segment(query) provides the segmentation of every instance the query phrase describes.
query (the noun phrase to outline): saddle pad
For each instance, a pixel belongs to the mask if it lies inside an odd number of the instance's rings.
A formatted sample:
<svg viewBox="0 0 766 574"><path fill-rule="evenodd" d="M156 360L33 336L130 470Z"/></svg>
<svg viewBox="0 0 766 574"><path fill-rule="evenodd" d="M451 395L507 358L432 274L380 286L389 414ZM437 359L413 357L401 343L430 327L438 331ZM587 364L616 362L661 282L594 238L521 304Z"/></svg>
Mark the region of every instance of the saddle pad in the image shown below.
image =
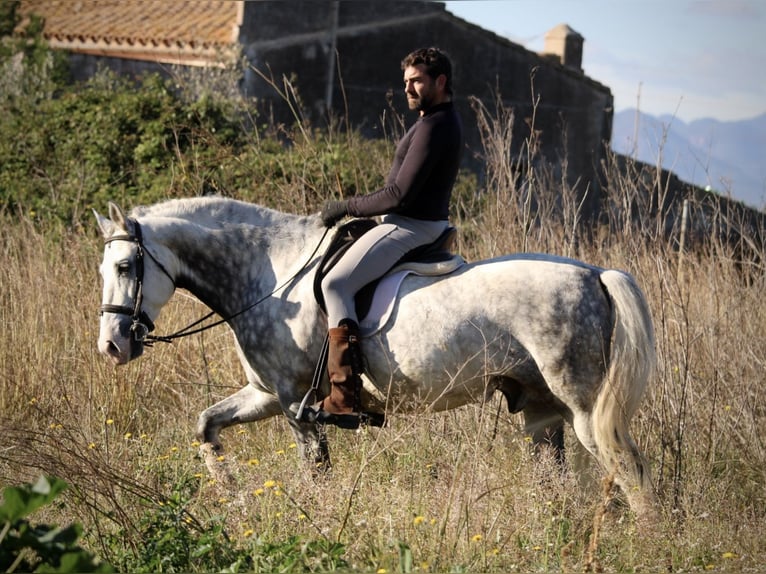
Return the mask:
<svg viewBox="0 0 766 574"><path fill-rule="evenodd" d="M372 336L380 330L386 323L390 317L395 303L400 286L405 277L414 271L406 269L387 275L380 280L375 290L369 310L365 318L361 321L360 325L361 337L367 337Z"/></svg>
<svg viewBox="0 0 766 574"><path fill-rule="evenodd" d="M402 282L407 275L412 274L424 276L439 276L451 273L463 265L465 261L462 257L455 255L451 259L434 263L421 263L413 262L402 264L383 277L378 283L373 294L369 310L367 314L360 324L361 337L369 337L381 330L390 317Z"/></svg>

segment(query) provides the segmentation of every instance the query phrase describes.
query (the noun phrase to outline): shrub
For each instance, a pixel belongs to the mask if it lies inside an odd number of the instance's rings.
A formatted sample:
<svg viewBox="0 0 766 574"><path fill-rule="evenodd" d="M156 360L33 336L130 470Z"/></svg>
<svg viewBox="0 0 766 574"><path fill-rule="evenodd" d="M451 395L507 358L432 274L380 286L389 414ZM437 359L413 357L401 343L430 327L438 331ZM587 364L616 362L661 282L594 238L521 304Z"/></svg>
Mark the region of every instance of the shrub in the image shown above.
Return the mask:
<svg viewBox="0 0 766 574"><path fill-rule="evenodd" d="M18 487L6 487L3 491L3 502L0 506L0 570L7 572L17 571L28 572L114 572L113 568L108 564L103 562L76 544L82 533L82 527L76 523L65 527L50 526L43 524L33 525L25 518L30 514L53 501L68 485L58 478L40 477L34 485L29 484Z"/></svg>

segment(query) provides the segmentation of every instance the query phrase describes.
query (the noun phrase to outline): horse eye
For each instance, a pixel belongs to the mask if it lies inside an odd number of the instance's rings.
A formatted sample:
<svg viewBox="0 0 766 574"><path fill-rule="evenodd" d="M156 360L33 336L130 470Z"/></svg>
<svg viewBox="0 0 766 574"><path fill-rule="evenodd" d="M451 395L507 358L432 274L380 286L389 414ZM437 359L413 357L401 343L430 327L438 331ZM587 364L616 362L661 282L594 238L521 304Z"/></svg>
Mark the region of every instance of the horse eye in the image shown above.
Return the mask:
<svg viewBox="0 0 766 574"><path fill-rule="evenodd" d="M121 262L117 264L117 271L119 275L123 275L123 276L128 274L130 270L130 266L128 262Z"/></svg>

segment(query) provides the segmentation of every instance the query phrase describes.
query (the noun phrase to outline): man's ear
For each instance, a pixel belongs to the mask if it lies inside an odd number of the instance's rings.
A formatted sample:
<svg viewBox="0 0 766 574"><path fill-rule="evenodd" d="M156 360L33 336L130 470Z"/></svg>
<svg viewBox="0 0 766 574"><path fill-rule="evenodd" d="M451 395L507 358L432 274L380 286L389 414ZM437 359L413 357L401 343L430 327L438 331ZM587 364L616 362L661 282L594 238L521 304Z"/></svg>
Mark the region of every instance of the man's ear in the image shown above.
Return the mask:
<svg viewBox="0 0 766 574"><path fill-rule="evenodd" d="M440 74L436 79L436 84L440 91L445 91L447 80L447 76L444 74Z"/></svg>

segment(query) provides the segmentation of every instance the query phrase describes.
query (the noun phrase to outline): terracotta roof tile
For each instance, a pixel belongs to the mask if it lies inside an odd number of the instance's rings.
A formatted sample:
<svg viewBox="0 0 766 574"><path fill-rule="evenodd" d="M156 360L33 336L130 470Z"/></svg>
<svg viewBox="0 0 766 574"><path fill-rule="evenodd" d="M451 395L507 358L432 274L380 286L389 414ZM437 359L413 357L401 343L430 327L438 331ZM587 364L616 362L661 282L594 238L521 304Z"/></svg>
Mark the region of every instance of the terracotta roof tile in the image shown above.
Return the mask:
<svg viewBox="0 0 766 574"><path fill-rule="evenodd" d="M44 37L55 47L75 51L162 61L180 61L192 58L213 59L219 52L230 50L237 43L243 8L243 1L220 0L22 0L20 10L23 27L32 13L44 18Z"/></svg>

